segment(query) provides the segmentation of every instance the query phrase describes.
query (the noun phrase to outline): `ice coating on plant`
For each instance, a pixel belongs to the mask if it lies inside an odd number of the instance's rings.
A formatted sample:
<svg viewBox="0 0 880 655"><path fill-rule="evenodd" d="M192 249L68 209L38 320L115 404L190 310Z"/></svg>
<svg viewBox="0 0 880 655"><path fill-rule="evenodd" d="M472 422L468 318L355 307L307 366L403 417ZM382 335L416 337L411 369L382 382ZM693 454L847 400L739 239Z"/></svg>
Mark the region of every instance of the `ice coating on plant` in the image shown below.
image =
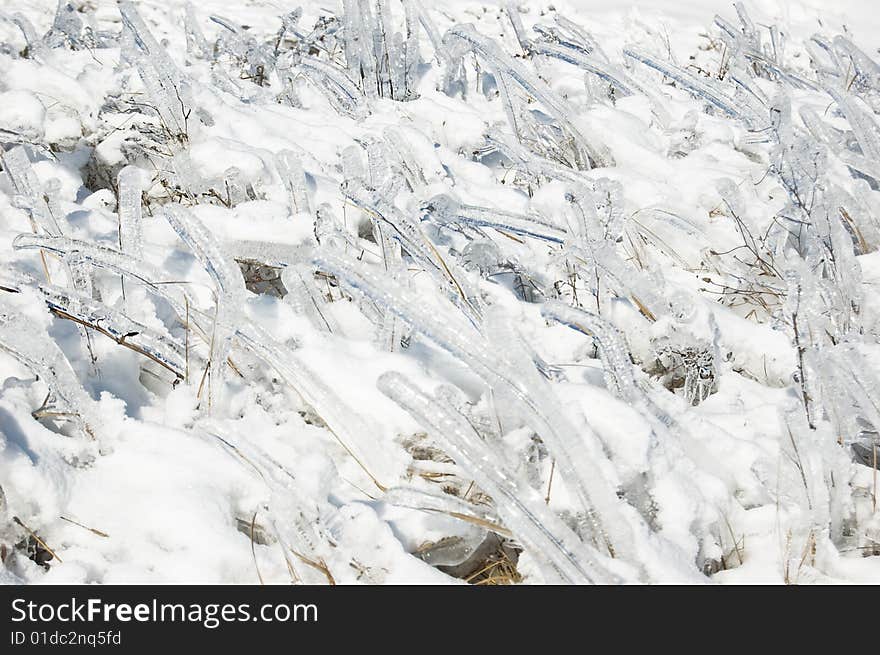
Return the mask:
<svg viewBox="0 0 880 655"><path fill-rule="evenodd" d="M142 199L143 187L141 171L133 167L124 167L117 176L118 195L117 200L117 212L119 219L119 245L121 251L139 260L143 255L142 214Z"/></svg>
<svg viewBox="0 0 880 655"><path fill-rule="evenodd" d="M459 222L469 225L494 228L500 231L526 236L553 243L562 243L565 238L565 232L537 217L527 217L481 207L460 204L450 197L445 195L432 198L423 205L423 209L432 220L440 224Z"/></svg>
<svg viewBox="0 0 880 655"><path fill-rule="evenodd" d="M661 20L657 5L627 16L616 8L540 8L516 1L485 9L464 0L440 7L413 0L358 0L278 8L259 0L243 9L173 1L162 7L134 1L112 6L37 0L12 15L0 12L1 130L0 221L8 246L0 249L0 423L19 427L2 444L4 572L18 581L88 578L313 583L442 582L828 582L873 580L878 529L874 483L880 420L876 249L880 246L880 74L868 14L838 26L832 9L781 12L746 0L701 23L683 8ZM60 551L48 572L26 559L15 514ZM132 549L128 559L59 515L107 530ZM102 526L103 518L133 513L139 522Z"/></svg>
<svg viewBox="0 0 880 655"><path fill-rule="evenodd" d="M94 401L86 393L61 349L46 333L42 326L31 323L21 311L0 295L0 349L14 357L43 380L48 387L49 395L43 407L37 409L37 415L53 419L75 421L87 435L93 437L100 426L100 414L95 407Z"/></svg>
<svg viewBox="0 0 880 655"><path fill-rule="evenodd" d="M522 480L496 468L491 452L474 437L468 424L444 408L442 404L414 388L400 374L386 373L378 382L381 390L422 421L443 441L452 455L498 502L496 509L507 525L539 555L545 555L568 583L607 583L617 581L618 574L610 572L596 553L591 551L556 517L548 511L539 495ZM548 582L556 580L551 568Z"/></svg>
<svg viewBox="0 0 880 655"><path fill-rule="evenodd" d="M48 234L59 235L61 230L57 215L53 213L49 201L49 196L43 193L42 186L33 171L26 152L23 146L17 146L3 152L0 160L16 195L27 209L35 224Z"/></svg>
<svg viewBox="0 0 880 655"><path fill-rule="evenodd" d="M472 25L460 25L450 29L444 37L446 43L460 43L473 50L485 59L501 78L507 77L543 103L554 114L556 119L570 132L578 147L583 149L584 153L588 159L576 161L576 168L587 168L613 164L606 148L596 134L584 134L584 128L577 125L570 109L539 79L518 62L504 54L495 42L478 34Z"/></svg>
<svg viewBox="0 0 880 655"><path fill-rule="evenodd" d="M123 346L140 353L167 369L179 379L184 378L186 367L184 347L179 343L156 331L131 319L123 313L79 293L41 284L40 290L45 299L50 311L63 318L71 320L88 329L100 332Z"/></svg>
<svg viewBox="0 0 880 655"><path fill-rule="evenodd" d="M299 156L294 151L286 150L277 154L279 173L291 199L291 210L294 215L303 212L307 214L311 213L311 207L305 174Z"/></svg>
<svg viewBox="0 0 880 655"><path fill-rule="evenodd" d="M695 96L704 100L732 118L743 120L748 125L754 129L760 129L765 127L765 120L755 108L730 96L726 90L719 88L717 84L710 80L702 79L673 65L662 61L634 47L623 50L626 56L655 70L675 80L686 90Z"/></svg>
<svg viewBox="0 0 880 655"><path fill-rule="evenodd" d="M588 529L596 531L593 536L599 547L616 553L625 559L632 556L633 549L630 520L621 515L622 508L609 483L597 468L595 446L573 436L574 432L562 413L550 411L553 404L537 372L524 379L529 370L522 362L514 363L492 349L483 338L467 327L448 321L442 327L430 319L411 292L388 284L370 272L356 269L349 263L336 257L318 256L314 259L322 268L336 274L355 290L392 311L419 331L465 363L498 393L504 392L522 404L524 417L558 453L561 472L577 488Z"/></svg>

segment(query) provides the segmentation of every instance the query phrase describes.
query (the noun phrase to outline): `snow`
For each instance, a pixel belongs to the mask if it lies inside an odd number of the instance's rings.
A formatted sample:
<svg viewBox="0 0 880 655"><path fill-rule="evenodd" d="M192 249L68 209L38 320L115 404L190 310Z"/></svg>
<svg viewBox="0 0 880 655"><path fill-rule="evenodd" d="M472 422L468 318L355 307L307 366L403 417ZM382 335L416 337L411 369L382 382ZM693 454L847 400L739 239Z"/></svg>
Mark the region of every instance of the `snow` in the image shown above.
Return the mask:
<svg viewBox="0 0 880 655"><path fill-rule="evenodd" d="M763 44L759 62L741 65L749 35L729 0L571 0L501 3L452 0L425 12L443 40L438 51L420 26L418 66L405 68L399 43L378 83L346 68L345 31L371 36L367 21L345 22L342 2L305 2L295 30L280 40L281 16L296 8L265 0L203 0L192 7L211 54L193 50L183 0L136 0L133 5L166 56L131 34L115 2L71 0L86 29L76 34L53 33L54 0L0 0L0 534L3 583L219 583L462 584L466 582L793 583L880 582L877 471L856 454L876 443L880 422L880 315L874 300L880 280L880 160L880 16L867 0L749 0L744 4ZM560 59L523 52L505 6L523 22L527 39L539 38L532 26L580 25L602 49L588 56L637 91L629 95ZM118 215L120 169L142 181L142 214ZM873 63L856 76L837 34L853 41ZM817 72L816 33L833 45L838 68ZM27 554L28 529L56 553L43 567ZM10 16L20 11L43 39L29 44ZM716 13L739 30L736 49L723 44ZM664 74L623 52L631 47L676 72ZM389 25L405 37L403 4L393 0ZM795 202L790 181L811 188L810 204ZM120 314L138 330L110 338ZM771 47L770 25L784 34L784 47ZM469 43L468 23L486 40ZM252 63L271 61L258 80Z"/></svg>

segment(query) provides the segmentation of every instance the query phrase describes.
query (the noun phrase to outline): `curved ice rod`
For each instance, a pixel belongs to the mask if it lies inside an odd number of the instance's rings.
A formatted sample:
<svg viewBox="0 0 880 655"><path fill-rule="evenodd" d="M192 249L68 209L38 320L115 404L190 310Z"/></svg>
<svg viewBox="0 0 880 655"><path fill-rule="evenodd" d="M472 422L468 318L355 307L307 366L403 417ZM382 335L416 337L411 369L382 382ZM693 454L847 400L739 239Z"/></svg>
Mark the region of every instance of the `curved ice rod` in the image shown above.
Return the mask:
<svg viewBox="0 0 880 655"><path fill-rule="evenodd" d="M475 327L479 325L480 311L478 293L468 285L467 278L458 271L454 263L446 260L421 228L418 222L401 211L378 191L368 188L361 179L346 180L340 187L346 198L372 218L391 228L392 232L390 236L428 273L437 278L447 295Z"/></svg>
<svg viewBox="0 0 880 655"><path fill-rule="evenodd" d="M498 230L557 244L563 244L567 237L567 232L535 217L460 203L447 194L439 194L422 204L422 209L430 219L440 225L459 222L474 226L494 228Z"/></svg>
<svg viewBox="0 0 880 655"><path fill-rule="evenodd" d="M25 288L35 288L42 296L47 306L55 315L100 332L117 343L143 355L167 369L179 379L184 379L186 368L186 355L184 346L155 330L136 321L119 311L76 291L49 284L41 284L28 276L22 275L13 280L10 276L0 274L0 289L18 294Z"/></svg>
<svg viewBox="0 0 880 655"><path fill-rule="evenodd" d="M751 129L757 130L765 128L769 120L765 121L750 107L745 106L719 89L718 85L706 79L701 79L690 73L672 64L665 62L634 47L626 47L624 51L624 55L657 71L677 82L685 90L695 97L703 100L720 110L730 117L742 121Z"/></svg>
<svg viewBox="0 0 880 655"><path fill-rule="evenodd" d="M454 25L443 37L444 43L450 45L456 43L474 51L499 75L506 75L545 106L561 124L570 130L590 161L584 162L589 167L601 167L614 165L614 160L609 150L597 135L585 133L583 128L577 126L573 112L547 85L531 72L520 62L507 55L495 41L478 33L472 24Z"/></svg>
<svg viewBox="0 0 880 655"><path fill-rule="evenodd" d="M588 73L597 77L612 87L623 96L629 96L642 95L650 101L653 112L662 123L666 124L670 121L670 117L663 105L654 95L633 79L623 70L606 61L599 61L596 57L585 53L580 49L571 48L564 45L543 40L535 40L530 42L530 48L534 53L555 58L578 67Z"/></svg>
<svg viewBox="0 0 880 655"><path fill-rule="evenodd" d="M539 561L549 582L560 580L565 583L594 583L605 584L622 582L623 578L609 566L610 561L582 542L549 508L540 494L519 476L503 466L504 457L479 436L465 419L445 406L440 399L428 396L399 373L389 372L382 375L377 382L378 389L406 410L438 439L460 467L464 469L495 501L497 512L516 537L522 541Z"/></svg>
<svg viewBox="0 0 880 655"><path fill-rule="evenodd" d="M350 289L393 313L465 364L490 387L515 399L524 421L540 435L555 456L561 475L570 482L585 517L584 529L592 532L595 540L622 559L633 562L637 559L633 535L642 529L639 517L630 511L616 493L614 485L600 466L601 450L596 436L588 426L573 426L541 374L532 366L523 367L468 324L455 312L442 312L442 307L426 306L421 296L359 263L329 253L317 252L312 256L313 263L324 271L333 274Z"/></svg>

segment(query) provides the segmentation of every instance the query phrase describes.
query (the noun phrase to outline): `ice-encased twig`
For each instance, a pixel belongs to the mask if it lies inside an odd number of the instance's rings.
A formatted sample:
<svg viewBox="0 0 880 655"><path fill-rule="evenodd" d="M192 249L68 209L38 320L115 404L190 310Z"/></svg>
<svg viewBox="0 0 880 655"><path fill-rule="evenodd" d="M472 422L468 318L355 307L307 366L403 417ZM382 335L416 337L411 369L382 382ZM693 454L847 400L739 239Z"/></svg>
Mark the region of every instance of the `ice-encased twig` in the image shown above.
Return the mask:
<svg viewBox="0 0 880 655"><path fill-rule="evenodd" d="M143 54L157 62L161 73L169 75L176 71L176 67L167 52L156 39L143 20L133 3L129 0L118 0L118 6L123 23L130 33L136 46Z"/></svg>
<svg viewBox="0 0 880 655"><path fill-rule="evenodd" d="M468 365L490 388L507 392L518 401L525 419L541 436L556 455L560 472L573 486L586 516L601 523L596 538L623 559L634 558L632 528L623 514L621 504L612 486L606 479L582 437L586 429L575 430L561 413L547 414L555 404L535 401L533 394L541 390L540 375L529 376L529 385L524 384L524 372L504 358L503 354L491 348L489 344L474 328L455 319L455 313L445 314L443 320L437 320L437 308L427 309L415 293L380 277L374 272L337 256L318 252L313 257L314 263L322 270L333 273L350 288L397 315L442 348ZM541 392L541 401L548 400L548 394Z"/></svg>
<svg viewBox="0 0 880 655"><path fill-rule="evenodd" d="M395 126L388 126L383 131L383 138L388 145L393 157L399 162L401 170L413 191L427 184L423 167L414 155L399 127Z"/></svg>
<svg viewBox="0 0 880 655"><path fill-rule="evenodd" d="M594 55L586 54L579 50L543 40L536 40L531 42L530 48L534 53L556 58L576 66L597 77L611 86L623 96L642 95L650 101L652 110L659 120L666 125L670 119L662 100L657 97L655 93L649 90L630 77L624 70L609 62L600 60Z"/></svg>
<svg viewBox="0 0 880 655"><path fill-rule="evenodd" d="M214 422L206 421L195 433L220 443L228 452L255 472L266 485L269 495L268 501L263 507L282 546L284 558L296 583L316 584L328 582L326 576L307 563L321 561L328 551L329 544L320 527L321 501L310 498L294 475L261 448L250 440L240 438L230 430ZM306 566L297 566L295 562L300 562ZM291 554L296 556L296 560L290 559Z"/></svg>
<svg viewBox="0 0 880 655"><path fill-rule="evenodd" d="M369 109L364 102L364 98L360 90L344 71L328 63L314 57L303 56L298 63L298 67L302 74L322 92L336 111L354 119L362 119L369 114Z"/></svg>
<svg viewBox="0 0 880 655"><path fill-rule="evenodd" d="M25 15L20 12L16 12L7 18L18 27L24 37L26 43L26 47L23 56L32 59L42 58L45 54L47 49L46 46L38 36L32 23Z"/></svg>
<svg viewBox="0 0 880 655"><path fill-rule="evenodd" d="M830 348L816 351L812 356L815 371L825 383L826 404L832 406L845 398L851 399L851 405L847 408L848 418L863 417L876 431L880 431L880 380L870 366L865 366L865 357L856 344L842 343ZM839 435L850 442L855 441L855 435L843 433Z"/></svg>
<svg viewBox="0 0 880 655"><path fill-rule="evenodd" d="M442 43L441 37L436 27L427 10L425 9L420 0L407 0L407 2L413 6L418 17L419 22L426 33L434 49L435 59L440 63L448 59L448 54Z"/></svg>
<svg viewBox="0 0 880 655"><path fill-rule="evenodd" d="M840 58L847 58L851 63L852 71L847 70L847 75L852 74L852 78L846 90L860 95L867 100L876 112L880 107L880 65L849 39L841 34L833 39L833 48Z"/></svg>
<svg viewBox="0 0 880 655"><path fill-rule="evenodd" d="M524 480L503 465L503 458L492 452L491 446L479 436L465 419L455 412L446 409L440 400L426 395L399 373L390 372L382 375L377 382L377 388L411 414L439 440L450 455L495 501L497 512L507 526L526 546L539 561L546 557L566 583L619 583L623 579L603 562L601 556L586 545L549 509L541 495ZM546 582L557 581L550 568L551 577ZM545 577L549 570L544 566Z"/></svg>
<svg viewBox="0 0 880 655"><path fill-rule="evenodd" d="M558 163L540 156L525 147L512 138L496 131L489 131L485 136L488 148L496 151L511 161L514 166L533 177L545 177L552 180L557 179L572 185L583 185L584 179L578 173Z"/></svg>
<svg viewBox="0 0 880 655"><path fill-rule="evenodd" d="M378 95L375 83L375 69L376 63L372 55L372 40L366 29L367 25L372 25L372 18L369 6L365 0L343 0L343 41L347 67L353 76L362 80L364 92L368 98L374 98Z"/></svg>
<svg viewBox="0 0 880 655"><path fill-rule="evenodd" d="M58 221L58 217L53 214L47 200L47 195L42 192L42 186L31 166L24 147L17 146L4 151L0 149L0 160L2 160L3 168L10 180L14 193L24 199L28 206L30 214L37 225L48 234L59 235L62 231Z"/></svg>
<svg viewBox="0 0 880 655"><path fill-rule="evenodd" d="M292 305L297 314L305 316L316 329L333 333L337 332L339 328L332 314L326 310L326 303L312 277L296 266L289 266L282 269L281 278L287 293L284 300Z"/></svg>
<svg viewBox="0 0 880 655"><path fill-rule="evenodd" d="M166 219L181 239L193 253L217 285L218 295L228 297L231 305L238 307L246 293L244 282L239 270L232 263L232 258L227 255L212 233L185 207L174 205L166 205L163 210Z"/></svg>
<svg viewBox="0 0 880 655"><path fill-rule="evenodd" d="M649 67L654 69L678 83L681 87L699 99L704 100L732 118L742 120L753 129L761 129L765 127L762 120L752 108L743 105L720 89L713 83L706 79L700 78L670 63L662 61L634 47L628 47L623 50L625 55Z"/></svg>
<svg viewBox="0 0 880 655"><path fill-rule="evenodd" d="M320 417L334 437L380 489L384 490L386 486L380 481L384 468L379 459L379 455L370 439L370 429L363 419L350 409L347 403L324 382L321 375L305 363L287 348L281 345L264 330L249 320L239 325L235 332L235 340L280 374L286 381Z"/></svg>
<svg viewBox="0 0 880 655"><path fill-rule="evenodd" d="M395 487L387 490L382 497L382 501L397 506L429 512L437 512L492 531L503 536L510 536L510 532L502 523L494 509L483 504L475 504L449 494L438 492L437 493L411 487Z"/></svg>
<svg viewBox="0 0 880 655"><path fill-rule="evenodd" d="M429 247L425 235L421 233L417 225L411 221L394 206L374 190L366 186L362 180L353 179L343 182L340 189L342 193L352 204L372 218L381 222L389 227L394 238L398 241L411 258L427 269L441 269Z"/></svg>
<svg viewBox="0 0 880 655"><path fill-rule="evenodd" d="M269 76L275 69L278 62L277 51L268 44L258 40L248 31L235 25L230 21L219 16L211 15L209 20L220 25L227 31L221 33L215 44L215 52L227 54L244 67L243 72L246 78L259 87L263 86Z"/></svg>
<svg viewBox="0 0 880 655"><path fill-rule="evenodd" d="M385 197L385 199L393 201L401 185L399 180L395 179L396 174L391 165L391 157L386 143L380 139L368 136L360 141L367 157L367 175L364 179L377 194Z"/></svg>
<svg viewBox="0 0 880 655"><path fill-rule="evenodd" d="M204 35L197 18L194 5L188 1L185 6L184 28L186 37L186 44L187 54L198 59L204 59L212 55L212 49Z"/></svg>
<svg viewBox="0 0 880 655"><path fill-rule="evenodd" d="M880 162L880 129L874 116L873 112L869 112L859 105L859 101L847 93L839 93L834 91L830 93L848 121L858 142L864 156L870 161L876 163Z"/></svg>
<svg viewBox="0 0 880 655"><path fill-rule="evenodd" d="M232 330L242 319L242 309L247 293L241 272L231 257L226 254L218 241L192 213L180 206L166 205L163 209L163 215L181 239L193 253L217 285L215 333L211 343L210 369L218 368L221 376L225 375L227 360L231 346Z"/></svg>
<svg viewBox="0 0 880 655"><path fill-rule="evenodd" d="M13 249L42 249L74 261L81 265L87 265L106 270L142 285L153 294L167 302L177 315L180 322L188 326L206 343L210 343L211 326L215 318L197 309L197 305L185 290L184 285L176 283L172 286L165 280L166 274L143 260L137 260L113 249L74 239L41 235L20 234L13 241ZM179 295L172 293L170 289L176 289Z"/></svg>
<svg viewBox="0 0 880 655"><path fill-rule="evenodd" d="M584 168L608 166L613 165L613 157L598 135L585 132L585 128L578 125L573 113L544 83L526 69L522 63L510 57L503 52L496 42L479 34L472 24L452 26L443 38L445 43L459 42L465 44L487 62L498 75L507 75L546 107L549 112L572 133L578 145L589 157L590 162L583 162Z"/></svg>
<svg viewBox="0 0 880 655"><path fill-rule="evenodd" d="M75 421L90 436L95 437L95 431L102 423L94 402L84 390L65 355L41 326L35 325L0 295L0 349L10 354L42 379L49 388L51 405L42 414L47 417L54 417Z"/></svg>
<svg viewBox="0 0 880 655"><path fill-rule="evenodd" d="M83 24L74 5L67 0L58 0L57 7L51 28L42 39L44 43L51 48L67 46L77 50L81 47L81 37Z"/></svg>
<svg viewBox="0 0 880 655"><path fill-rule="evenodd" d="M398 241L404 250L429 273L437 272L447 282L443 286L449 296L473 323L479 317L479 300L476 292L468 287L464 277L456 273L454 262L447 262L416 222L390 202L382 193L369 188L360 180L348 180L341 185L342 194L362 211L391 228L391 237Z"/></svg>
<svg viewBox="0 0 880 655"><path fill-rule="evenodd" d="M173 373L179 380L185 376L186 366L186 355L182 345L162 334L130 318L123 313L82 294L50 285L39 285L38 288L51 312L62 318L73 321L83 327L100 332L117 343L147 357Z"/></svg>
<svg viewBox="0 0 880 655"><path fill-rule="evenodd" d="M607 63L596 62L591 57L580 51L542 40L538 40L531 43L531 48L535 53L556 58L576 66L598 77L613 87L624 96L634 95L642 92L638 83L630 79L626 73Z"/></svg>
<svg viewBox="0 0 880 655"><path fill-rule="evenodd" d="M86 241L60 236L34 235L25 233L17 236L13 241L13 249L42 249L56 254L61 257L75 256L92 265L119 274L126 275L149 287L156 287L156 293L167 300L175 310L184 308L184 302L175 298L166 292L157 288L166 284L163 280L166 276L160 269L154 267L142 260L137 260L116 250Z"/></svg>
<svg viewBox="0 0 880 655"><path fill-rule="evenodd" d="M166 51L155 38L130 0L119 0L118 4L128 42L132 47L123 47L123 57L136 68L163 124L171 137L178 141L186 140L189 136L188 113L184 105L188 95L188 89L183 76Z"/></svg>
<svg viewBox="0 0 880 655"><path fill-rule="evenodd" d="M612 325L595 314L569 306L558 301L546 301L541 308L542 316L567 326L595 339L600 346L600 354L604 367L608 389L629 403L649 412L658 418L667 427L672 423L672 419L652 401L638 384L633 373L633 365L622 334Z"/></svg>
<svg viewBox="0 0 880 655"><path fill-rule="evenodd" d="M544 221L537 217L517 214L500 210L469 205L460 203L447 194L441 194L430 199L422 204L422 209L428 217L439 225L443 225L456 222L483 227L490 227L500 231L529 237L557 244L564 243L566 236L565 231Z"/></svg>
<svg viewBox="0 0 880 655"><path fill-rule="evenodd" d="M514 0L509 0L505 3L503 8L511 23L517 40L522 50L523 55L530 53L530 42L526 35L522 21L519 15L519 8Z"/></svg>
<svg viewBox="0 0 880 655"><path fill-rule="evenodd" d="M418 11L410 0L402 0L405 14L405 28L406 32L402 46L398 44L397 51L403 50L403 61L397 64L401 67L400 80L403 91L403 96L400 100L412 100L417 98L418 94L415 90L418 79L418 70L421 63L419 48L419 34Z"/></svg>
<svg viewBox="0 0 880 655"><path fill-rule="evenodd" d="M126 166L120 170L117 176L117 186L118 190L117 203L117 212L119 223L119 241L120 251L140 260L143 254L142 217L142 196L143 188L141 171L133 166Z"/></svg>
<svg viewBox="0 0 880 655"><path fill-rule="evenodd" d="M23 148L19 146L0 154L4 167L18 197L22 199L28 212L35 234L38 227L47 234L57 236L63 233L58 219L62 214L58 197L58 185L56 180L49 180L55 184L43 187L33 170ZM70 260L63 260L70 285L75 289L91 296L95 291L90 274ZM89 333L80 327L79 331L94 366L95 360ZM47 281L51 282L49 267L42 251L41 256Z"/></svg>

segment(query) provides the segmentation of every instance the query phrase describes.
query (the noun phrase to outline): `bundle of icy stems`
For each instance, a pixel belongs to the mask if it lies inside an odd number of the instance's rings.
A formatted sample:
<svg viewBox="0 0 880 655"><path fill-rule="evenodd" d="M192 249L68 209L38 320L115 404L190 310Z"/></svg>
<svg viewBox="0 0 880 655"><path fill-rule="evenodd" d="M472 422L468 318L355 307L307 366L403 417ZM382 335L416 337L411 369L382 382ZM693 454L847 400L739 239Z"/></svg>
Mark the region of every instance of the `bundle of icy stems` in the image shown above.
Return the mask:
<svg viewBox="0 0 880 655"><path fill-rule="evenodd" d="M272 492L266 510L294 580L332 581L334 567L355 557L335 543L328 527L336 510L329 498L309 497L252 436L228 434L210 418L229 381L267 385L266 371L286 382L371 479L386 502L443 512L475 526L477 534L449 564L464 561L491 532L529 554L545 582L600 583L699 578L730 547L723 516L689 525L692 548L666 537L655 493L673 471L701 471L712 456L692 407L708 399L738 353L722 351L713 314L699 296L672 292L655 263L663 260L700 272L731 306L748 306L755 321L773 323L788 334L797 356L793 377L776 381L744 357L735 370L771 386L790 387L792 403L781 418L801 489L776 491L800 498L817 539L840 545L847 536L853 510L848 485L851 447L872 452L880 429L880 380L860 364L860 349L877 338L864 329L858 257L880 247L880 227L859 196L848 193L829 172L837 161L867 189L880 182L880 66L848 39L815 37L806 45L812 69L792 70L781 30L755 26L740 4L737 24L716 18L717 37L724 45L717 75L694 72L637 47L606 54L585 28L558 15L526 32L515 5L506 9L517 43L515 50L469 25L452 25L443 36L418 0L344 0L341 15L325 15L310 29L300 27L300 10L284 15L277 33L261 36L214 15L220 34L209 42L192 6L186 12L186 62L174 61L130 2L120 2L122 33L95 32L62 0L51 30L41 38L23 15L0 16L19 25L28 46L14 55L38 60L53 48L121 48L120 67L139 76L147 99L137 104L120 95L105 98L105 110L130 112L141 123L123 147L129 165L89 170L89 184L116 192L119 245L77 240L52 184L41 184L30 164L53 149L33 134L4 133L3 169L16 207L27 213L33 230L14 239L14 249L32 252L37 266L3 271L0 283L0 346L47 384L50 395L34 415L73 439L101 439L101 417L67 359L45 329L22 316L15 294L43 304L56 318L77 324L85 353L101 335L143 356L143 385L196 385L202 413L191 430L215 440L258 470ZM486 132L481 149L463 156L504 162L514 184L529 194L548 184L564 184L568 203L564 215L521 214L470 204L433 187L423 159L394 126L342 152L340 189L346 205L356 208L362 224L350 230L326 203L315 208L302 152L280 151L269 164L288 197L291 220L313 221L314 240L298 248L222 241L200 223L190 207L208 202L232 206L261 195L233 166L219 179L206 179L189 164L189 148L213 122L210 107L198 104L204 84L188 71L198 64L210 68L212 89L248 104L301 104L302 83L313 85L339 115L362 120L380 99L414 101L427 70L439 70L439 91L466 100L472 93L502 102L507 122ZM708 112L735 123L772 154L769 171L788 196L768 228L750 213L733 183L717 190L740 243L723 254L711 248L705 226L672 213L626 214L619 184L586 171L615 165L611 150L544 77L551 59L582 70L591 102L610 104L627 95L644 97L661 129L669 120L664 104L671 85L694 96ZM433 493L380 477L381 459L361 418L289 341L280 343L241 309L253 291L283 296L320 333L336 330L327 305L350 299L375 326L377 347L406 354L416 339L443 350L469 373L466 389L449 383L430 390L393 371L379 378L378 388L408 413L482 494ZM545 361L516 327L514 314L494 301L501 285L524 306L539 304L544 320L569 327L592 341L605 381L594 380L641 416L651 433L642 470L625 470L599 434L555 393L569 379L567 369ZM214 287L208 298L149 261L142 226L144 203L167 222L209 275ZM827 96L834 126L808 108L794 117L790 98L803 91ZM545 496L549 461L573 501L558 512ZM138 286L171 310L163 316L125 299ZM512 451L504 436L520 429L532 435L536 450ZM258 285L253 272L276 271L275 283ZM550 254L546 261L523 256L529 247ZM697 256L678 251L692 243Z"/></svg>

